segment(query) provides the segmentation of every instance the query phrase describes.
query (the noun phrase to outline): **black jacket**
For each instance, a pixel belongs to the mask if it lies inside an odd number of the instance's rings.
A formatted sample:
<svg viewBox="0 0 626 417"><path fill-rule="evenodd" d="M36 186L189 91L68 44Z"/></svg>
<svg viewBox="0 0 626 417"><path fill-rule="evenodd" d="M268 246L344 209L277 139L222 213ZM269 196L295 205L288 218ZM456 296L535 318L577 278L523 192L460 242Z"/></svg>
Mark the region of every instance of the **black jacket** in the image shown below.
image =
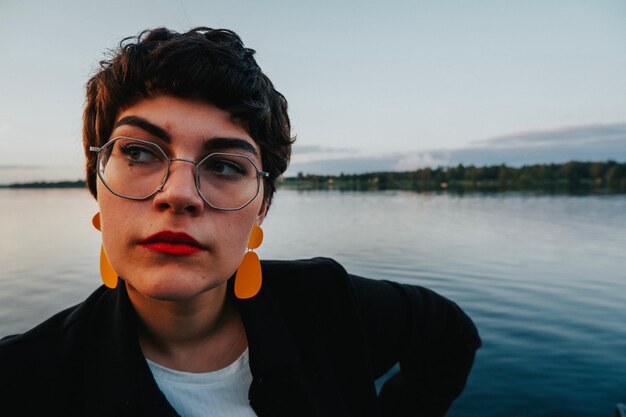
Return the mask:
<svg viewBox="0 0 626 417"><path fill-rule="evenodd" d="M301 261L263 261L263 288L256 297L237 301L249 342L250 362L253 379L249 392L250 403L260 417L349 416L442 416L463 389L480 341L475 326L456 304L424 288L349 276L340 265L329 259L318 258ZM5 338L0 343L0 397L3 410L17 410L11 415L108 416L173 416L177 415L158 388L140 350L136 332L136 317L122 281L115 291L100 287L84 302L60 313L25 334ZM401 371L387 382L377 398L374 381L399 361Z"/></svg>

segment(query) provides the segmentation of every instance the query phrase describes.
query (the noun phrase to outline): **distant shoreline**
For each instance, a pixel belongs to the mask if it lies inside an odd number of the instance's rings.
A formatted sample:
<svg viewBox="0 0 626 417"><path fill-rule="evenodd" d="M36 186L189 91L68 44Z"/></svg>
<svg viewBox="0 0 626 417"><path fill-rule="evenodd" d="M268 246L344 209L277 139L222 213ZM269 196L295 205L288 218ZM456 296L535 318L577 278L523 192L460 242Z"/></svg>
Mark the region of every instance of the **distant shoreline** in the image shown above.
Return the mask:
<svg viewBox="0 0 626 417"><path fill-rule="evenodd" d="M285 177L279 186L291 189L304 190L376 191L389 190L402 190L422 192L441 191L481 191L489 192L522 191L537 191L551 193L605 192L610 193L626 193L626 164L613 161L601 162L584 162L572 161L564 164L540 164L523 166L518 168L500 165L477 167L472 165L466 166L460 164L453 167L423 168L412 171L399 172L393 171L358 174L322 175L313 175L300 173L295 177Z"/></svg>
<svg viewBox="0 0 626 417"><path fill-rule="evenodd" d="M518 168L501 165L479 167L472 165L465 166L461 164L451 167L423 168L411 171L387 171L358 174L320 175L299 173L295 176L282 178L277 184L279 188L302 190L378 191L385 190L440 191L521 191L574 192L582 191L626 192L626 164L613 161L601 162L586 162L573 161L563 164L539 164L523 166ZM50 182L42 181L0 185L0 188L21 189L86 188L86 182L83 180Z"/></svg>
<svg viewBox="0 0 626 417"><path fill-rule="evenodd" d="M86 182L83 180L77 180L75 181L69 181L47 182L43 181L20 183L0 184L0 188L23 189L33 189L56 188L86 188Z"/></svg>

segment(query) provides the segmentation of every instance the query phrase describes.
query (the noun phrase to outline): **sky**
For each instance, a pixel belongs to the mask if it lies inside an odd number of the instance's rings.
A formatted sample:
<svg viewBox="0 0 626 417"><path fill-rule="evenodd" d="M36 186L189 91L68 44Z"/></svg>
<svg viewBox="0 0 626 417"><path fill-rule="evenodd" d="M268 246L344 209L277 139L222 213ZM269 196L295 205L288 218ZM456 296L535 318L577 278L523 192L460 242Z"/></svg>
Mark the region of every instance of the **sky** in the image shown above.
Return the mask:
<svg viewBox="0 0 626 417"><path fill-rule="evenodd" d="M569 0L345 1L267 1L157 0L91 2L85 1L0 0L0 184L41 180L51 181L82 178L81 118L84 101L84 85L106 53L123 38L162 25L181 32L197 25L235 30L247 46L257 51L256 60L288 101L296 141L289 176L298 172L329 174L384 170L406 170L429 166L465 164L522 164L612 159L626 162L626 0Z"/></svg>

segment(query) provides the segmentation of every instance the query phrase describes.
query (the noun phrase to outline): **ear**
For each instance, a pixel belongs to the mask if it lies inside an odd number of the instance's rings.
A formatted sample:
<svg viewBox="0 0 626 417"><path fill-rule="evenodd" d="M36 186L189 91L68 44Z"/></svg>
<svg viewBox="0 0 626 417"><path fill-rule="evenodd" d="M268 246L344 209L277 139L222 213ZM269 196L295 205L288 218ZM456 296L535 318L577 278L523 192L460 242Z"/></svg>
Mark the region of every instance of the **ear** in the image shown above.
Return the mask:
<svg viewBox="0 0 626 417"><path fill-rule="evenodd" d="M257 215L256 222L257 226L262 224L267 213L267 211L269 207L268 201L264 198L263 201L262 206L261 206Z"/></svg>

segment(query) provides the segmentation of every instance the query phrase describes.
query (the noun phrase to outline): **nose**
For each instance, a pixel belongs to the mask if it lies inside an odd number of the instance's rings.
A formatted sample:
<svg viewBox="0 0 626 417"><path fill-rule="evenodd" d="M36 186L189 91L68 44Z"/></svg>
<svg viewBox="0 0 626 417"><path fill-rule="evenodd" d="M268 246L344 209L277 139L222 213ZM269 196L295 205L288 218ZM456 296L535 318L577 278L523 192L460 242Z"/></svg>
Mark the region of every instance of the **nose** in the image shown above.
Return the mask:
<svg viewBox="0 0 626 417"><path fill-rule="evenodd" d="M160 192L156 193L153 199L153 204L158 210L162 211L171 210L176 214L188 213L196 215L200 213L204 208L204 202L198 192L195 181L195 165L193 161L181 159L173 159L170 168L168 177Z"/></svg>

